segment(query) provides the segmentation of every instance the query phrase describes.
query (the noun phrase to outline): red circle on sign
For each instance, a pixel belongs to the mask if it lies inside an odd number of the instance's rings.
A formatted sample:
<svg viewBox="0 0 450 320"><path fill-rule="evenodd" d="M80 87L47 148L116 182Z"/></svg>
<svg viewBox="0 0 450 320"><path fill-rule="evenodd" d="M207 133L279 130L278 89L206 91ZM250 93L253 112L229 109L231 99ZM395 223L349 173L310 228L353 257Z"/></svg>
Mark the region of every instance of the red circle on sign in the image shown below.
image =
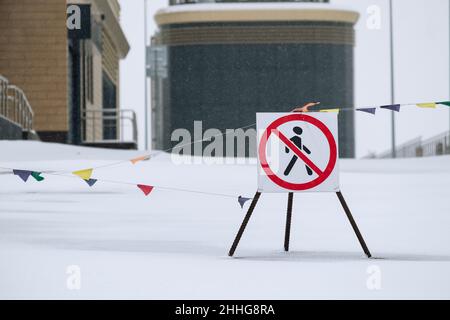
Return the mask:
<svg viewBox="0 0 450 320"><path fill-rule="evenodd" d="M300 113L293 113L277 119L270 124L264 132L259 145L259 157L261 166L270 180L271 180L276 184L288 190L305 190L313 188L320 184L327 179L333 170L337 159L337 146L333 135L326 125L316 118ZM281 125L291 121L302 121L310 123L318 128L325 136L329 145L330 153L327 165L325 169L316 179L305 183L292 183L284 180L277 176L271 169L267 162L266 153L267 142L272 132L278 128Z"/></svg>

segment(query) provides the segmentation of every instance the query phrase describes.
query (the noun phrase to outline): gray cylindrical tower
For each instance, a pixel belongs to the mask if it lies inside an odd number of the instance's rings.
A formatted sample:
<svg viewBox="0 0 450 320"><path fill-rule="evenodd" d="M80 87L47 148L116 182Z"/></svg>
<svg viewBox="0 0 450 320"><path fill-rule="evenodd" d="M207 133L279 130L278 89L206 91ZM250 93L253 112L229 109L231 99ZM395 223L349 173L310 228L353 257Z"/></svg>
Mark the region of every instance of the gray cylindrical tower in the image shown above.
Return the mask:
<svg viewBox="0 0 450 320"><path fill-rule="evenodd" d="M178 128L193 129L194 120L203 120L203 129L216 128L222 130L244 126L255 121L255 113L289 111L291 107L310 101L321 101L322 106L339 107L353 107L353 67L354 25L358 18L358 13L325 3L276 2L272 3L226 3L174 5L159 11L155 17L160 29L157 42L167 57L166 77L153 79L160 85L156 91L159 103L154 109L154 147L165 149L173 146L170 137L172 131ZM354 115L351 111L339 113L340 157L354 157Z"/></svg>

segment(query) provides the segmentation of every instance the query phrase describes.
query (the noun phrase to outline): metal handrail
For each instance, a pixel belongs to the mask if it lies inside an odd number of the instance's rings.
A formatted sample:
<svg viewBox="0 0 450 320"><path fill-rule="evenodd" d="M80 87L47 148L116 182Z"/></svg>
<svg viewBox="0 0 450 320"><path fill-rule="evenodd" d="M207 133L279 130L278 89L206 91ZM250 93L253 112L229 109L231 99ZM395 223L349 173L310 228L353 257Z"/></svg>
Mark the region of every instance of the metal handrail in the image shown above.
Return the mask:
<svg viewBox="0 0 450 320"><path fill-rule="evenodd" d="M137 138L138 134L137 129L137 120L135 111L130 109L110 109L106 108L100 109L96 109L88 108L82 112L82 123L84 127L83 130L82 142L86 143L101 142L132 142L137 144ZM103 138L103 129L108 128L109 127L115 128L119 130L119 134L117 134L115 138ZM131 123L131 139L125 138L126 121ZM105 126L103 120L114 120L115 122L110 126Z"/></svg>
<svg viewBox="0 0 450 320"><path fill-rule="evenodd" d="M450 131L436 135L436 136L423 140L420 137L412 140L406 143L396 147L396 154L398 158L418 157L422 157L439 155L450 154ZM378 155L377 158L389 158L392 156L392 152L389 150Z"/></svg>
<svg viewBox="0 0 450 320"><path fill-rule="evenodd" d="M9 120L16 123L20 126L25 130L32 130L34 114L29 102L23 90L18 87L14 85L10 85L8 79L0 75L0 114Z"/></svg>
<svg viewBox="0 0 450 320"><path fill-rule="evenodd" d="M397 146L396 147L396 153L397 157L401 158L410 157L414 157L416 153L416 148L421 146L422 138L419 136L404 143ZM377 158L391 158L392 156L392 150L388 150L378 155Z"/></svg>
<svg viewBox="0 0 450 320"><path fill-rule="evenodd" d="M423 142L421 146L422 155L424 156L441 155L446 154L450 154L450 130L449 132L445 132L430 138L424 141Z"/></svg>
<svg viewBox="0 0 450 320"><path fill-rule="evenodd" d="M7 112L8 96L8 86L9 84L8 79L0 75L0 115L2 115L6 117Z"/></svg>
<svg viewBox="0 0 450 320"><path fill-rule="evenodd" d="M7 95L8 99L6 117L13 121L17 123L25 130L32 130L33 123L34 113L28 100L25 94L22 89L14 85L8 85L7 90Z"/></svg>

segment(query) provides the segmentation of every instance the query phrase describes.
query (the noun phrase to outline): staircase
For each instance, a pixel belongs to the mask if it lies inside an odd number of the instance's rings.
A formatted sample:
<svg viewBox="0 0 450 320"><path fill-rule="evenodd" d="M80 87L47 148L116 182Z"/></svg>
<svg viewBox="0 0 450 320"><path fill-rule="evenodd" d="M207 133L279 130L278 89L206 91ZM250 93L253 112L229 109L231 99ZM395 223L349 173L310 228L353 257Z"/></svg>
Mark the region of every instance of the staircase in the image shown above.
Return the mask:
<svg viewBox="0 0 450 320"><path fill-rule="evenodd" d="M450 155L450 131L447 131L432 137L428 139L424 140L420 137L414 139L396 147L396 157L399 158L422 157L433 156L446 155ZM374 154L366 156L365 158L392 158L392 150L388 150L384 152L377 155Z"/></svg>
<svg viewBox="0 0 450 320"><path fill-rule="evenodd" d="M39 140L38 136L33 129L33 120L34 114L25 94L19 87L9 84L8 80L0 74L0 139L5 140Z"/></svg>

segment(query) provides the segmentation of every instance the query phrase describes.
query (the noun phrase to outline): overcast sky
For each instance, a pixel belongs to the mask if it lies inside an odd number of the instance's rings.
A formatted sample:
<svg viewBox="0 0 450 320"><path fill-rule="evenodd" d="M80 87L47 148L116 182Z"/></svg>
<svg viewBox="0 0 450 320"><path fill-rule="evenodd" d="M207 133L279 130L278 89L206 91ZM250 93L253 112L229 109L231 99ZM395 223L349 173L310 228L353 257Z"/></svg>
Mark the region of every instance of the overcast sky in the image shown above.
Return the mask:
<svg viewBox="0 0 450 320"><path fill-rule="evenodd" d="M449 0L393 0L394 14L395 103L408 103L449 100ZM355 106L359 107L391 103L390 86L389 8L389 0L331 0L332 4L339 5L360 12L360 19L356 25L355 68ZM137 111L139 126L139 143L141 150L144 146L144 74L144 0L120 0L122 10L121 23L131 46L130 54L121 63L121 81L120 92L121 108L131 108ZM406 107L396 114L396 131L398 144L420 136L427 138L450 129L450 108L425 109ZM358 157L364 156L370 151L382 152L390 148L390 112L381 109L376 116L356 112L356 153ZM149 38L157 28L153 18L157 10L167 6L168 0L149 0L148 20L149 24ZM372 5L378 6L381 11L380 29L369 28L373 17Z"/></svg>

